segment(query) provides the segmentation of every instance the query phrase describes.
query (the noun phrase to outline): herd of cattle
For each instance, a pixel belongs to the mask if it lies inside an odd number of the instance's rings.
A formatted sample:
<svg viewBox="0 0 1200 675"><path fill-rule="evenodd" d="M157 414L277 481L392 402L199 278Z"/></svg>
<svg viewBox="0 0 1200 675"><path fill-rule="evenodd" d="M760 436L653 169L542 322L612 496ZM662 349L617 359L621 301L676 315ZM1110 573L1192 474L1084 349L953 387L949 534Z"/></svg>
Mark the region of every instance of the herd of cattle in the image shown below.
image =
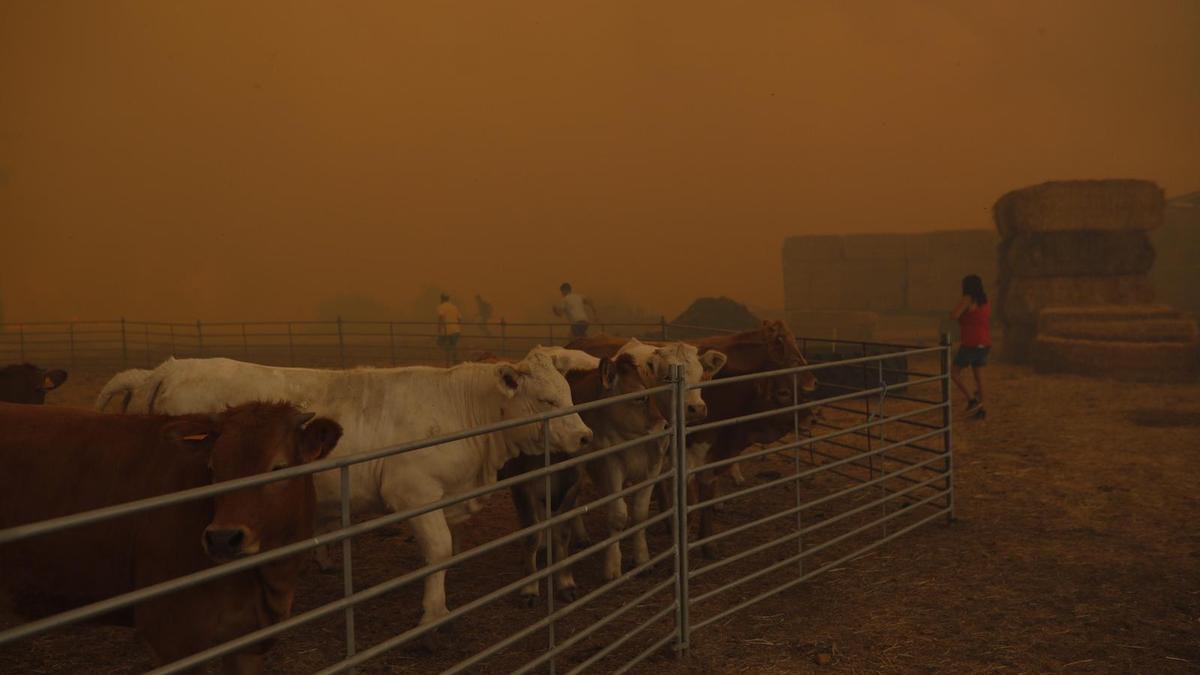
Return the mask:
<svg viewBox="0 0 1200 675"><path fill-rule="evenodd" d="M556 461L625 443L624 449L513 487L512 498L523 527L546 518L547 492L553 512L573 509L585 476L601 494L611 495L642 482L649 485L607 503L609 537L647 519L657 484L648 484L670 465L665 431L671 417L671 392L637 397L635 393L668 383L672 366L680 365L687 384L805 365L791 330L776 320L744 333L665 344L605 337L580 338L564 347L538 347L511 363L488 354L450 368L421 366L340 370L271 367L220 358L168 359L155 369L118 372L103 388L93 410L37 405L67 378L64 371L44 371L28 364L0 370L0 491L0 530L172 492L519 419L623 394L634 394L607 406L352 464L348 474L351 512L401 512L457 496L543 466L547 446ZM93 602L335 529L340 524L341 486L339 471L324 471L0 545L0 583L23 615L37 616ZM159 660L172 661L289 617L302 560L291 557L143 602L118 619L136 626ZM817 385L807 370L797 376L757 378L689 391L684 405L688 422L726 420L788 406ZM795 429L789 412L700 431L687 437L687 461L691 467L734 457L749 445L775 442ZM448 561L455 548L451 529L484 507L477 498L412 517L408 522L428 564ZM425 577L422 625L447 615L444 568ZM589 538L581 518L550 531L556 560ZM718 476L736 463L699 472L689 486L689 501L716 497ZM261 647L227 657L223 665L229 672L260 672ZM614 579L623 573L619 543L605 548L603 578ZM555 590L568 601L575 597L575 583L568 568L554 576ZM527 540L522 564L536 572L542 530ZM644 528L632 535L635 566L650 561ZM702 509L700 537L714 534L712 509ZM335 565L323 547L315 555L323 570ZM540 593L535 580L520 591L531 602Z"/></svg>

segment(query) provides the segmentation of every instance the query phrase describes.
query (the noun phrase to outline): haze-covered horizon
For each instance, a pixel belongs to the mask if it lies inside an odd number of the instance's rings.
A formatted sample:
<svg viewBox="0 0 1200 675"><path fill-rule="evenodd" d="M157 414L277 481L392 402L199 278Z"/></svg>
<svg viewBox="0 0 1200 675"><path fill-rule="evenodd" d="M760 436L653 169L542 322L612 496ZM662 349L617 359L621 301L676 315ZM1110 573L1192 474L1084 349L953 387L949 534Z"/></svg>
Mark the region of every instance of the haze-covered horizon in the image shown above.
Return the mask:
<svg viewBox="0 0 1200 675"><path fill-rule="evenodd" d="M788 235L989 228L992 202L1007 190L1055 179L1140 178L1156 181L1171 196L1200 188L1200 2L1017 2L792 3L528 3L467 5L147 2L7 3L0 7L0 293L4 322L113 317L176 320L304 319L349 302L404 316L435 289L450 290L470 314L479 291L508 319L545 318L563 280L599 301L672 317L697 297L725 295L756 307L782 307L781 244Z"/></svg>

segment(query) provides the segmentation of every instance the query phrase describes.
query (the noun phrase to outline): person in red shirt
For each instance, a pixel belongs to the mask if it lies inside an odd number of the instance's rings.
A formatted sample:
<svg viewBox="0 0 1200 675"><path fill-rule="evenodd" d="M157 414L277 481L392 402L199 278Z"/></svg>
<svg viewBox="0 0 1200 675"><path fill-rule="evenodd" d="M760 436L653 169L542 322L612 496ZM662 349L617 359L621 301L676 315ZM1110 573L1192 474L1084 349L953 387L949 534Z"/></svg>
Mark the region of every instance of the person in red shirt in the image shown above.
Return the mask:
<svg viewBox="0 0 1200 675"><path fill-rule="evenodd" d="M951 313L951 318L958 321L960 328L960 346L951 366L951 379L968 399L967 413L979 418L985 417L982 369L986 366L991 344L989 321L990 317L990 305L980 277L976 275L968 275L962 279L962 298ZM968 367L972 368L977 392L972 396L961 377L962 370Z"/></svg>

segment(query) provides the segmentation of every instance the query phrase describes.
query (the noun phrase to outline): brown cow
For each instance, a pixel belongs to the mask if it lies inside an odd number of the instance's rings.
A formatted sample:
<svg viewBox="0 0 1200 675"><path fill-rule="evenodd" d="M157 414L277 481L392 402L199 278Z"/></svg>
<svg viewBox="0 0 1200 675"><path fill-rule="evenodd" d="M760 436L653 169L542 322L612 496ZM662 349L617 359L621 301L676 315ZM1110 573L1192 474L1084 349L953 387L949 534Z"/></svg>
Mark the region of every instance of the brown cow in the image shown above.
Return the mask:
<svg viewBox="0 0 1200 675"><path fill-rule="evenodd" d="M62 385L68 378L66 371L58 369L46 370L28 363L5 366L0 371L0 402L27 404L44 404L46 392L53 390Z"/></svg>
<svg viewBox="0 0 1200 675"><path fill-rule="evenodd" d="M734 334L686 340L702 351L719 350L728 358L715 380L749 374L807 365L791 330L781 321L764 321L760 329ZM774 443L794 430L793 414L785 413L780 415L718 428L689 435L688 460L691 467L735 457L750 445ZM708 409L707 422L729 419L793 404L792 375L704 388L703 393ZM617 352L624 342L621 338L596 337L576 340L567 346L599 356ZM717 478L729 470L729 465L696 473L697 485L694 498L705 501L718 496ZM712 508L701 509L700 538L711 536L715 531ZM797 374L797 383L803 392L815 391L817 382L810 371ZM703 546L705 556L715 557L718 551L713 543ZM658 492L661 505L668 503L666 490Z"/></svg>
<svg viewBox="0 0 1200 675"><path fill-rule="evenodd" d="M325 457L343 433L339 424L285 404L247 403L213 415L109 415L81 409L0 404L0 525L1 529L298 465ZM92 602L212 567L216 563L313 537L314 491L311 476L307 475L0 545L0 583L25 615L37 616ZM299 555L149 600L105 619L133 625L161 661L171 662L289 617L301 559ZM224 672L260 673L264 643L223 659Z"/></svg>

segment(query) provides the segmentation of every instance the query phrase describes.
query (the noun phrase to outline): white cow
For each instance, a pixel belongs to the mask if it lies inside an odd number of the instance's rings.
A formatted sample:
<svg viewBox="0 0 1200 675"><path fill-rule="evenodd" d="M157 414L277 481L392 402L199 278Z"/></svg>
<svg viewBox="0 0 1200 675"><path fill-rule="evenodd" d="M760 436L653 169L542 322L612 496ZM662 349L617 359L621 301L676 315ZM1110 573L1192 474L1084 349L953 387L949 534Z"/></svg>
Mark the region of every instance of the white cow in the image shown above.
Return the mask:
<svg viewBox="0 0 1200 675"><path fill-rule="evenodd" d="M572 405L569 386L550 355L535 351L520 362L495 364L465 363L448 369L420 366L382 369L360 368L345 371L270 367L220 358L167 360L138 384L131 400L146 407L128 412L197 413L223 411L226 406L253 400L285 400L337 421L345 431L332 457L340 457L524 417ZM357 464L350 469L351 509L356 512L385 508L397 513L494 483L498 468L518 453L540 454L544 450L540 422ZM459 523L481 508L476 499L411 518L411 527L426 559L431 565L450 558L452 543L448 524ZM549 422L551 448L574 454L589 444L593 435L576 413ZM332 530L340 516L340 482L337 470L315 475L320 531ZM444 570L426 577L422 625L447 614L444 586Z"/></svg>

